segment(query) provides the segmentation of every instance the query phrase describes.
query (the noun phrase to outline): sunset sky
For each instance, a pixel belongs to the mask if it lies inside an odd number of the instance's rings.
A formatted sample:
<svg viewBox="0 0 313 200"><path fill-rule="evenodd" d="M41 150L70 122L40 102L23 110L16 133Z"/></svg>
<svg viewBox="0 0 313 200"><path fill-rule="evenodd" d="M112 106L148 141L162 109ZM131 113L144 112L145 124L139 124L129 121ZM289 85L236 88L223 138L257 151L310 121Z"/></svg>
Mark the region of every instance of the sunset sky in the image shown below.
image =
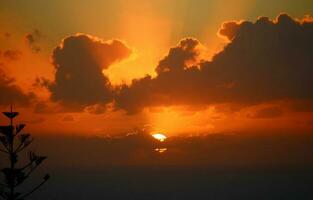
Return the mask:
<svg viewBox="0 0 313 200"><path fill-rule="evenodd" d="M159 132L170 136L183 135L196 135L212 133L275 133L279 134L287 132L312 133L313 129L313 17L313 0L277 0L273 1L257 0L138 0L130 1L122 0L88 1L66 0L43 1L37 0L0 0L0 110L8 110L11 104L22 114L17 120L28 123L28 130L35 134L63 134L91 136L106 136L126 133L135 128L143 128L148 127L151 132ZM6 118L0 117L0 123L6 122Z"/></svg>

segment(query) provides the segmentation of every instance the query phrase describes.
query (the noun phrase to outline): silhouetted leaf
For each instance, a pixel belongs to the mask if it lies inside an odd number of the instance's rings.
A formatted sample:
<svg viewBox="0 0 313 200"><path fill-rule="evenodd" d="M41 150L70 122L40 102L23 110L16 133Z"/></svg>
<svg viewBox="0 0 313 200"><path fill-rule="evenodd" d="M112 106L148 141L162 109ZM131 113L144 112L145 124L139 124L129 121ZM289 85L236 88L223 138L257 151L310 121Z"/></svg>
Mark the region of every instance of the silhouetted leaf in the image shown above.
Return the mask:
<svg viewBox="0 0 313 200"><path fill-rule="evenodd" d="M0 126L0 133L1 133L8 137L8 136L13 134L13 127L9 125L10 126Z"/></svg>
<svg viewBox="0 0 313 200"><path fill-rule="evenodd" d="M48 174L47 174L42 178L46 181L50 179L50 175Z"/></svg>
<svg viewBox="0 0 313 200"><path fill-rule="evenodd" d="M43 156L38 156L35 162L36 164L37 165L41 164L47 157Z"/></svg>
<svg viewBox="0 0 313 200"><path fill-rule="evenodd" d="M15 184L14 183L14 173L12 169L8 168L4 168L1 170L4 175L5 180L6 184L11 185Z"/></svg>
<svg viewBox="0 0 313 200"><path fill-rule="evenodd" d="M34 162L37 158L36 154L34 152L30 151L28 154L29 160L30 162Z"/></svg>
<svg viewBox="0 0 313 200"><path fill-rule="evenodd" d="M0 141L6 148L7 146L7 140L5 136L0 136Z"/></svg>
<svg viewBox="0 0 313 200"><path fill-rule="evenodd" d="M22 194L18 192L17 192L15 193L14 194L14 198L16 199Z"/></svg>
<svg viewBox="0 0 313 200"><path fill-rule="evenodd" d="M19 134L19 139L21 143L27 143L28 139L29 141L30 135L31 134L21 134L20 136Z"/></svg>
<svg viewBox="0 0 313 200"><path fill-rule="evenodd" d="M12 162L15 163L17 162L17 154L12 154L10 157Z"/></svg>
<svg viewBox="0 0 313 200"><path fill-rule="evenodd" d="M18 115L20 113L16 112L3 112L4 115L9 118L12 119Z"/></svg>
<svg viewBox="0 0 313 200"><path fill-rule="evenodd" d="M24 124L20 124L16 126L16 134L20 133L26 125Z"/></svg>
<svg viewBox="0 0 313 200"><path fill-rule="evenodd" d="M16 181L19 185L20 184L28 177L26 177L24 172L21 171L23 170L19 170L17 174L16 172Z"/></svg>

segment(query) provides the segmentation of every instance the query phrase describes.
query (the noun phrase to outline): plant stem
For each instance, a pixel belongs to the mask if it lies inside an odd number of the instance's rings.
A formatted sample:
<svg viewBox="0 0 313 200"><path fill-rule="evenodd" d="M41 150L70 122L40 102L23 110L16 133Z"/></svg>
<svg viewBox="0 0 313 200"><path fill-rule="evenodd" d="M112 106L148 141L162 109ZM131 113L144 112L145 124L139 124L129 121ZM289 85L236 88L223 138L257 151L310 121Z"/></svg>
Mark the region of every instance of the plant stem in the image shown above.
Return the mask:
<svg viewBox="0 0 313 200"><path fill-rule="evenodd" d="M13 118L11 118L10 123L10 124L12 128L11 131L12 129L11 135L12 133L12 140L8 142L10 142L10 160L10 164L11 176L12 176L10 181L11 181L9 185L10 187L10 200L14 200L14 196L15 180L15 176L14 172L15 164L15 158L16 156L14 150L14 135L13 122ZM11 107L11 114L12 112L12 105Z"/></svg>

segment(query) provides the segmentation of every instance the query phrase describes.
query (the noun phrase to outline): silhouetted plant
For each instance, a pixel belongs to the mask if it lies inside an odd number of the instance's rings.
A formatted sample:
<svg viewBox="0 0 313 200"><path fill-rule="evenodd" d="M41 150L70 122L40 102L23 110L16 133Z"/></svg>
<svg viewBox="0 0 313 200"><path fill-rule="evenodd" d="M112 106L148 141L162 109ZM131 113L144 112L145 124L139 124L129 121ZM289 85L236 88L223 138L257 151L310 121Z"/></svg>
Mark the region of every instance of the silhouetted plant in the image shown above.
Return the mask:
<svg viewBox="0 0 313 200"><path fill-rule="evenodd" d="M23 184L26 179L30 177L30 176L46 158L45 156L40 156L31 151L28 154L28 161L26 164L17 166L18 162L18 155L31 144L33 140L29 133L21 133L26 124L19 124L14 126L13 119L20 113L16 112L12 112L12 106L10 112L2 112L6 117L10 119L10 124L7 126L0 126L0 143L2 144L2 148L0 148L0 152L6 154L8 158L9 166L0 170L4 176L4 182L0 184L0 199L11 200L23 200L34 192L42 186L50 177L47 173L39 184L29 191L24 193L16 192L16 188L22 184Z"/></svg>

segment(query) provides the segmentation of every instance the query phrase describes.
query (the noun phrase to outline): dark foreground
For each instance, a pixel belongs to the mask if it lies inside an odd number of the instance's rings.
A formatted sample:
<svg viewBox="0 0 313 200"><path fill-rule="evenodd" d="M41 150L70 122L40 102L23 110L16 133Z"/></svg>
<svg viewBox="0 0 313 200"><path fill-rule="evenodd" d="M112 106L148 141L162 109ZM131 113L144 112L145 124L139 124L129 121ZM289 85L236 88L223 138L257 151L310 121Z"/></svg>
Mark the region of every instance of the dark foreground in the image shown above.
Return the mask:
<svg viewBox="0 0 313 200"><path fill-rule="evenodd" d="M313 199L313 170L277 170L238 170L234 169L230 170L219 170L195 168L191 169L168 168L129 168L109 170L105 170L100 172L74 171L69 170L62 174L55 172L54 178L39 192L33 196L33 200L41 199L52 200L70 199L81 200L95 199L130 200L170 200L213 199L218 200L231 199L270 200L287 199L285 200Z"/></svg>
<svg viewBox="0 0 313 200"><path fill-rule="evenodd" d="M231 200L235 199L242 200L313 200L313 134L304 135L296 134L290 135L283 134L277 135L240 136L222 135L212 135L204 137L182 138L171 139L159 145L150 135L135 135L113 140L94 138L56 137L38 138L33 148L48 156L47 162L41 167L36 175L41 176L47 172L51 174L51 179L30 199L35 200L203 200ZM161 155L153 149L161 145L167 147L167 151ZM26 186L32 185L32 181L38 181L40 177L33 177Z"/></svg>

